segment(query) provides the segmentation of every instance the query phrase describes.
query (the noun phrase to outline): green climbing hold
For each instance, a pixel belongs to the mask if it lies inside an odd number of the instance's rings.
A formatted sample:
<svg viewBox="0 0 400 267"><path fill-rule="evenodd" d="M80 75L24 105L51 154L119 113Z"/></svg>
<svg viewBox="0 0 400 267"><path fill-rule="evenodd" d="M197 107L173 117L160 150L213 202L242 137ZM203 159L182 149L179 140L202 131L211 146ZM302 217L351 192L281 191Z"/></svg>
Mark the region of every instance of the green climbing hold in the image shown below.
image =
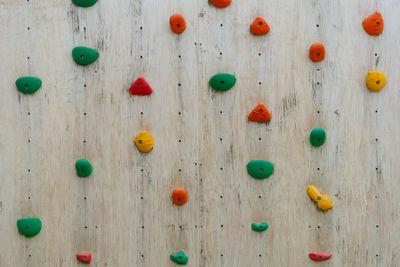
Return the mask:
<svg viewBox="0 0 400 267"><path fill-rule="evenodd" d="M85 47L83 47L79 46L81 47L75 47L72 51L72 56L74 60L77 64L84 65L88 65L96 61L99 56L99 52L91 48Z"/></svg>
<svg viewBox="0 0 400 267"><path fill-rule="evenodd" d="M89 7L93 5L98 1L96 0L72 0L73 3L78 6L83 7Z"/></svg>
<svg viewBox="0 0 400 267"><path fill-rule="evenodd" d="M316 147L323 145L326 139L326 134L324 130L325 129L320 128L316 128L312 130L310 134L310 143L314 146L318 146Z"/></svg>
<svg viewBox="0 0 400 267"><path fill-rule="evenodd" d="M92 166L89 162L88 160L84 159L80 159L78 160L77 160L75 165L76 171L78 176L82 177L86 177L90 175L92 172Z"/></svg>
<svg viewBox="0 0 400 267"><path fill-rule="evenodd" d="M264 231L268 229L268 223L266 222L264 222L260 224L253 223L251 226L253 230L259 232Z"/></svg>
<svg viewBox="0 0 400 267"><path fill-rule="evenodd" d="M247 165L247 170L249 174L253 177L257 179L262 179L267 178L271 175L272 175L274 171L274 167L273 164L267 161L263 160L252 160L254 161L250 161Z"/></svg>
<svg viewBox="0 0 400 267"><path fill-rule="evenodd" d="M171 261L176 262L174 263L180 264L182 265L187 263L188 262L188 258L184 253L183 251L178 252L180 253L175 254L171 254L170 257Z"/></svg>
<svg viewBox="0 0 400 267"><path fill-rule="evenodd" d="M16 80L16 85L19 91L26 94L31 94L35 92L41 87L42 83L42 81L38 78L30 76L26 76L24 77L20 77L20 78Z"/></svg>
<svg viewBox="0 0 400 267"><path fill-rule="evenodd" d="M41 220L37 218L22 218L18 220L17 221L17 226L20 233L28 237L32 237L36 235L41 231L42 225Z"/></svg>
<svg viewBox="0 0 400 267"><path fill-rule="evenodd" d="M215 75L209 80L209 82L210 86L216 90L219 91L226 91L230 89L235 85L236 81L236 77L231 74L224 73L220 73Z"/></svg>

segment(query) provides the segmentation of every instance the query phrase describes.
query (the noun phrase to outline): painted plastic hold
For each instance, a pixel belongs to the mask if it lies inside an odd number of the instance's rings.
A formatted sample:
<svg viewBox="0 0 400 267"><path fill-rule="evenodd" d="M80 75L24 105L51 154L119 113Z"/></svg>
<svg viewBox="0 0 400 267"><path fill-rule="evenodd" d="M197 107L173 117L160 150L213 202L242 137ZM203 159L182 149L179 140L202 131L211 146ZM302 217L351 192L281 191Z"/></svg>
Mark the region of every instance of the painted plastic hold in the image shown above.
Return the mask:
<svg viewBox="0 0 400 267"><path fill-rule="evenodd" d="M260 224L253 223L251 226L253 230L259 232L264 231L268 229L268 223L266 222L264 222Z"/></svg>
<svg viewBox="0 0 400 267"><path fill-rule="evenodd" d="M219 91L226 91L230 89L234 86L236 82L236 78L234 75L225 73L220 73L215 75L209 80L209 82L210 86L216 90Z"/></svg>
<svg viewBox="0 0 400 267"><path fill-rule="evenodd" d="M91 254L89 253L77 253L76 255L78 259L82 262L86 263L90 263L91 259Z"/></svg>
<svg viewBox="0 0 400 267"><path fill-rule="evenodd" d="M369 71L366 77L366 84L367 86L371 91L378 92L385 86L386 82L386 78L385 74L379 71Z"/></svg>
<svg viewBox="0 0 400 267"><path fill-rule="evenodd" d="M264 160L252 160L254 161L250 161L247 165L248 174L257 179L263 179L267 178L271 175L272 175L274 171L274 167L272 163Z"/></svg>
<svg viewBox="0 0 400 267"><path fill-rule="evenodd" d="M317 62L322 61L325 57L325 48L323 44L321 43L315 43L311 45L309 51L309 56L312 61Z"/></svg>
<svg viewBox="0 0 400 267"><path fill-rule="evenodd" d="M172 201L177 205L184 205L187 201L188 200L188 196L187 191L183 188L175 188L172 193Z"/></svg>
<svg viewBox="0 0 400 267"><path fill-rule="evenodd" d="M210 0L211 3L215 6L219 8L224 8L228 7L231 3L231 0Z"/></svg>
<svg viewBox="0 0 400 267"><path fill-rule="evenodd" d="M153 141L153 136L149 133L145 131L142 131L135 137L134 142L139 151L144 152L146 153L151 151L153 149L154 139Z"/></svg>
<svg viewBox="0 0 400 267"><path fill-rule="evenodd" d="M90 175L92 172L92 166L88 160L86 159L80 159L76 161L75 165L76 171L78 176L82 177L86 177Z"/></svg>
<svg viewBox="0 0 400 267"><path fill-rule="evenodd" d="M326 139L326 134L324 129L320 128L316 128L311 131L309 139L311 144L314 146L318 147L323 145Z"/></svg>
<svg viewBox="0 0 400 267"><path fill-rule="evenodd" d="M24 76L26 77L21 77L16 80L16 85L19 91L26 94L32 94L39 90L42 84L42 81L38 78L30 76Z"/></svg>
<svg viewBox="0 0 400 267"><path fill-rule="evenodd" d="M148 95L152 93L152 89L145 79L142 76L135 80L135 81L132 85L129 90L130 94L135 95Z"/></svg>
<svg viewBox="0 0 400 267"><path fill-rule="evenodd" d="M183 253L185 252L181 251L176 254L171 254L170 257L171 261L172 261L178 264L183 265L187 263L188 261L188 257Z"/></svg>
<svg viewBox="0 0 400 267"><path fill-rule="evenodd" d="M77 64L84 65L88 65L96 61L99 56L99 52L91 48L85 47L79 46L81 47L75 47L72 51L72 56L74 60Z"/></svg>
<svg viewBox="0 0 400 267"><path fill-rule="evenodd" d="M362 25L367 34L372 35L374 36L379 35L382 33L384 26L384 22L382 16L380 12L375 12L363 20Z"/></svg>
<svg viewBox="0 0 400 267"><path fill-rule="evenodd" d="M171 30L175 33L179 34L186 30L186 23L184 17L180 14L175 14L171 16L169 21L170 23Z"/></svg>
<svg viewBox="0 0 400 267"><path fill-rule="evenodd" d="M270 113L263 103L259 103L251 112L248 116L248 120L256 122L263 122L271 120L271 115Z"/></svg>
<svg viewBox="0 0 400 267"><path fill-rule="evenodd" d="M96 0L72 0L73 3L78 6L83 7L89 7L93 5L98 1Z"/></svg>
<svg viewBox="0 0 400 267"><path fill-rule="evenodd" d="M41 231L42 225L41 220L38 218L22 218L18 220L17 221L17 226L20 233L27 237L32 237L36 235Z"/></svg>
<svg viewBox="0 0 400 267"><path fill-rule="evenodd" d="M257 17L250 26L250 28L251 32L255 35L262 35L268 33L270 30L270 28L267 22L261 17Z"/></svg>
<svg viewBox="0 0 400 267"><path fill-rule="evenodd" d="M315 261L324 261L330 258L331 258L332 254L328 253L330 254L319 252L312 252L314 253L309 253L310 260L311 259Z"/></svg>
<svg viewBox="0 0 400 267"><path fill-rule="evenodd" d="M311 199L312 199L317 203L317 207L322 210L325 211L326 211L334 206L333 205L330 199L326 194L322 194L318 191L316 187L312 185L311 185L307 187L307 193Z"/></svg>

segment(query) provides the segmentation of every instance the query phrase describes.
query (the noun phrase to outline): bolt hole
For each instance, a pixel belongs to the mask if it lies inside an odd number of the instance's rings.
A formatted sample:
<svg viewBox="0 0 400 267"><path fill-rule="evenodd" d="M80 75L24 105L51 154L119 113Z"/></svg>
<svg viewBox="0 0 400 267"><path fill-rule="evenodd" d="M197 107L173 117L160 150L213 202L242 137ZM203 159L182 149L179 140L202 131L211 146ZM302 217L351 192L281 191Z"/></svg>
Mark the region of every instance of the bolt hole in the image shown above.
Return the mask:
<svg viewBox="0 0 400 267"><path fill-rule="evenodd" d="M375 113L378 113L378 110L375 110Z"/></svg>
<svg viewBox="0 0 400 267"><path fill-rule="evenodd" d="M83 227L86 229L89 227L85 226Z"/></svg>
<svg viewBox="0 0 400 267"><path fill-rule="evenodd" d="M223 254L219 255L222 257L223 257Z"/></svg>
<svg viewBox="0 0 400 267"><path fill-rule="evenodd" d="M321 84L319 83L321 82L317 82L317 85Z"/></svg>
<svg viewBox="0 0 400 267"><path fill-rule="evenodd" d="M88 198L86 197L82 198L85 200Z"/></svg>
<svg viewBox="0 0 400 267"><path fill-rule="evenodd" d="M85 116L88 114L85 112L84 115Z"/></svg>
<svg viewBox="0 0 400 267"><path fill-rule="evenodd" d="M317 226L318 229L320 229L320 226Z"/></svg>
<svg viewBox="0 0 400 267"><path fill-rule="evenodd" d="M378 172L378 167L376 169Z"/></svg>
<svg viewBox="0 0 400 267"><path fill-rule="evenodd" d="M30 115L32 113L29 112L26 114Z"/></svg>
<svg viewBox="0 0 400 267"><path fill-rule="evenodd" d="M320 71L319 67L317 70L318 71Z"/></svg>
<svg viewBox="0 0 400 267"><path fill-rule="evenodd" d="M260 199L263 197L261 195L257 197Z"/></svg>
<svg viewBox="0 0 400 267"><path fill-rule="evenodd" d="M220 27L223 27L223 24L220 24Z"/></svg>
<svg viewBox="0 0 400 267"><path fill-rule="evenodd" d="M179 140L179 143L181 143L181 140Z"/></svg>
<svg viewBox="0 0 400 267"><path fill-rule="evenodd" d="M181 115L181 112L178 112L178 115Z"/></svg>
<svg viewBox="0 0 400 267"><path fill-rule="evenodd" d="M318 172L320 169L321 168L317 168Z"/></svg>
<svg viewBox="0 0 400 267"><path fill-rule="evenodd" d="M309 225L308 228L311 228L311 225Z"/></svg>
<svg viewBox="0 0 400 267"><path fill-rule="evenodd" d="M33 255L30 254L27 256L31 257Z"/></svg>
<svg viewBox="0 0 400 267"><path fill-rule="evenodd" d="M376 225L376 228L380 227L378 226L380 225Z"/></svg>
<svg viewBox="0 0 400 267"><path fill-rule="evenodd" d="M259 82L259 85L263 84L261 83L263 82Z"/></svg>
<svg viewBox="0 0 400 267"><path fill-rule="evenodd" d="M376 257L378 257L378 254L376 254Z"/></svg>
<svg viewBox="0 0 400 267"><path fill-rule="evenodd" d="M84 87L86 87L86 84L84 84Z"/></svg>
<svg viewBox="0 0 400 267"><path fill-rule="evenodd" d="M260 136L259 140L261 141L262 138Z"/></svg>
<svg viewBox="0 0 400 267"><path fill-rule="evenodd" d="M30 27L27 27L28 30L30 30Z"/></svg>
<svg viewBox="0 0 400 267"><path fill-rule="evenodd" d="M27 59L29 60L30 58L28 55Z"/></svg>
<svg viewBox="0 0 400 267"><path fill-rule="evenodd" d="M142 172L145 170L141 169L141 173Z"/></svg>
<svg viewBox="0 0 400 267"><path fill-rule="evenodd" d="M141 200L143 200L143 196L142 195Z"/></svg>
<svg viewBox="0 0 400 267"><path fill-rule="evenodd" d="M28 138L28 143L30 143L31 142Z"/></svg>
<svg viewBox="0 0 400 267"><path fill-rule="evenodd" d="M143 57L144 56L140 56L141 60Z"/></svg>
<svg viewBox="0 0 400 267"><path fill-rule="evenodd" d="M221 57L223 53L221 51L220 53Z"/></svg>
<svg viewBox="0 0 400 267"><path fill-rule="evenodd" d="M378 141L378 139L375 140Z"/></svg>
<svg viewBox="0 0 400 267"><path fill-rule="evenodd" d="M181 172L181 169L177 170L180 172Z"/></svg>
<svg viewBox="0 0 400 267"><path fill-rule="evenodd" d="M316 24L316 27L319 27L319 24Z"/></svg>
<svg viewBox="0 0 400 267"><path fill-rule="evenodd" d="M141 112L141 115L143 115L143 112Z"/></svg>
<svg viewBox="0 0 400 267"><path fill-rule="evenodd" d="M178 86L180 87L181 85L179 82Z"/></svg>
<svg viewBox="0 0 400 267"><path fill-rule="evenodd" d="M221 110L220 113L221 114L224 112Z"/></svg>
<svg viewBox="0 0 400 267"><path fill-rule="evenodd" d="M260 257L263 255L259 254L259 258Z"/></svg>
<svg viewBox="0 0 400 267"><path fill-rule="evenodd" d="M223 170L222 166L220 169L221 170Z"/></svg>
<svg viewBox="0 0 400 267"><path fill-rule="evenodd" d="M143 28L144 27L140 27L141 31Z"/></svg>
<svg viewBox="0 0 400 267"><path fill-rule="evenodd" d="M320 113L319 109L317 112L318 113Z"/></svg>
<svg viewBox="0 0 400 267"><path fill-rule="evenodd" d="M28 169L28 172L30 172L30 169Z"/></svg>
<svg viewBox="0 0 400 267"><path fill-rule="evenodd" d="M29 197L28 195L28 199L31 199L30 195Z"/></svg>
<svg viewBox="0 0 400 267"><path fill-rule="evenodd" d="M141 226L142 229L144 229L144 226Z"/></svg>
<svg viewBox="0 0 400 267"><path fill-rule="evenodd" d="M261 53L258 53L259 56L261 56Z"/></svg>
<svg viewBox="0 0 400 267"><path fill-rule="evenodd" d="M220 142L221 141L224 139L220 138Z"/></svg>
<svg viewBox="0 0 400 267"><path fill-rule="evenodd" d="M182 56L180 55L177 57L182 58Z"/></svg>
<svg viewBox="0 0 400 267"><path fill-rule="evenodd" d="M86 143L86 140L83 140L83 143Z"/></svg>
<svg viewBox="0 0 400 267"><path fill-rule="evenodd" d="M379 54L375 53L375 57L376 56Z"/></svg>
<svg viewBox="0 0 400 267"><path fill-rule="evenodd" d="M220 198L222 199L223 197L221 194Z"/></svg>
<svg viewBox="0 0 400 267"><path fill-rule="evenodd" d="M223 228L223 225L221 225L221 228Z"/></svg>

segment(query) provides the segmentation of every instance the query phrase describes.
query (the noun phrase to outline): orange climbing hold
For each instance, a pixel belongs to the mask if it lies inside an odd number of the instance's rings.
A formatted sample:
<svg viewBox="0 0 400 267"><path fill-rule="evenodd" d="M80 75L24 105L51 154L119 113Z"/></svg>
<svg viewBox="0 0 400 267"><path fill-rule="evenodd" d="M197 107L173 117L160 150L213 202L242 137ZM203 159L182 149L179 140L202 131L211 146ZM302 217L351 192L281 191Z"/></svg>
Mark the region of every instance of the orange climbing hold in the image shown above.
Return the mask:
<svg viewBox="0 0 400 267"><path fill-rule="evenodd" d="M250 28L251 32L255 35L262 35L268 33L270 30L270 28L266 21L261 17L257 17L250 26Z"/></svg>
<svg viewBox="0 0 400 267"><path fill-rule="evenodd" d="M175 14L170 17L170 24L171 30L175 33L179 34L186 30L186 23L184 17L180 14Z"/></svg>
<svg viewBox="0 0 400 267"><path fill-rule="evenodd" d="M252 121L259 122L269 121L272 117L270 113L263 103L260 103L252 110L248 116L248 120Z"/></svg>
<svg viewBox="0 0 400 267"><path fill-rule="evenodd" d="M210 0L211 3L215 6L219 8L224 8L230 5L231 4L231 0Z"/></svg>
<svg viewBox="0 0 400 267"><path fill-rule="evenodd" d="M186 203L188 199L188 195L185 189L183 188L175 188L172 193L172 198L173 202L177 205L182 205Z"/></svg>
<svg viewBox="0 0 400 267"><path fill-rule="evenodd" d="M315 43L311 45L309 51L309 56L312 61L317 62L321 61L324 59L325 55L325 48L323 44L321 43Z"/></svg>
<svg viewBox="0 0 400 267"><path fill-rule="evenodd" d="M370 35L378 35L382 33L384 26L384 22L382 16L380 12L375 12L363 20L362 24L365 31Z"/></svg>
<svg viewBox="0 0 400 267"><path fill-rule="evenodd" d="M91 259L91 254L89 253L77 253L76 255L78 259L82 262L86 263L90 263Z"/></svg>

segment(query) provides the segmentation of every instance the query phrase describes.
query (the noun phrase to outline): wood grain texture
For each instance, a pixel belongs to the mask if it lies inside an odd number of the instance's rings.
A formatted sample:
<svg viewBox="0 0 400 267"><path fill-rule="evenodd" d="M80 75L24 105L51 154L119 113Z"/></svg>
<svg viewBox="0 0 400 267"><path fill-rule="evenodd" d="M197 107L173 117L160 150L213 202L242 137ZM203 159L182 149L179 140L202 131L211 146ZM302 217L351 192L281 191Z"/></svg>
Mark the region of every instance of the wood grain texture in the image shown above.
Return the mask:
<svg viewBox="0 0 400 267"><path fill-rule="evenodd" d="M0 103L0 266L81 266L74 254L78 252L92 252L92 266L176 266L169 259L169 254L183 250L189 258L188 266L400 266L399 190L400 122L399 26L400 2L394 0L310 1L236 0L226 9L217 9L205 0L134 0L100 1L87 9L74 6L69 0L46 0L12 1L0 0L0 75L2 79ZM251 178L246 171L246 164L253 159L264 159L275 163L275 172L269 179L261 181ZM38 236L28 239L18 233L16 223L18 218L32 216L42 218L43 228ZM99 60L84 68L74 63L70 51L76 46L88 46L100 51ZM385 23L383 34L374 38L366 34L361 25L362 19L377 10L382 13ZM236 86L228 92L217 92L208 86L208 78L219 72L233 73L237 78ZM332 199L334 207L326 213L320 212L306 194L308 184L313 184ZM35 95L22 95L14 85L16 78L26 75L38 76L44 83ZM366 72L377 69L385 73L389 81L380 93L370 92L365 85ZM152 133L155 140L153 152L141 155L132 140L142 130ZM273 114L269 124L247 122L247 115L261 101ZM149 96L131 96L127 90L138 76L144 76L155 92ZM249 26L256 16L262 16L272 28L266 36L250 35ZM89 178L77 178L74 168L75 160L86 157L95 168ZM169 29L169 16L179 12L186 18L187 30L179 36ZM308 142L310 130L321 126L327 131L327 141L322 147L314 148ZM307 49L314 42L325 43L326 59L318 63L310 62ZM184 206L176 207L171 200L171 193L174 187L185 187L190 198ZM323 263L313 263L307 253L315 251L333 253L332 259ZM251 230L251 223L269 222L268 231L259 234Z"/></svg>

